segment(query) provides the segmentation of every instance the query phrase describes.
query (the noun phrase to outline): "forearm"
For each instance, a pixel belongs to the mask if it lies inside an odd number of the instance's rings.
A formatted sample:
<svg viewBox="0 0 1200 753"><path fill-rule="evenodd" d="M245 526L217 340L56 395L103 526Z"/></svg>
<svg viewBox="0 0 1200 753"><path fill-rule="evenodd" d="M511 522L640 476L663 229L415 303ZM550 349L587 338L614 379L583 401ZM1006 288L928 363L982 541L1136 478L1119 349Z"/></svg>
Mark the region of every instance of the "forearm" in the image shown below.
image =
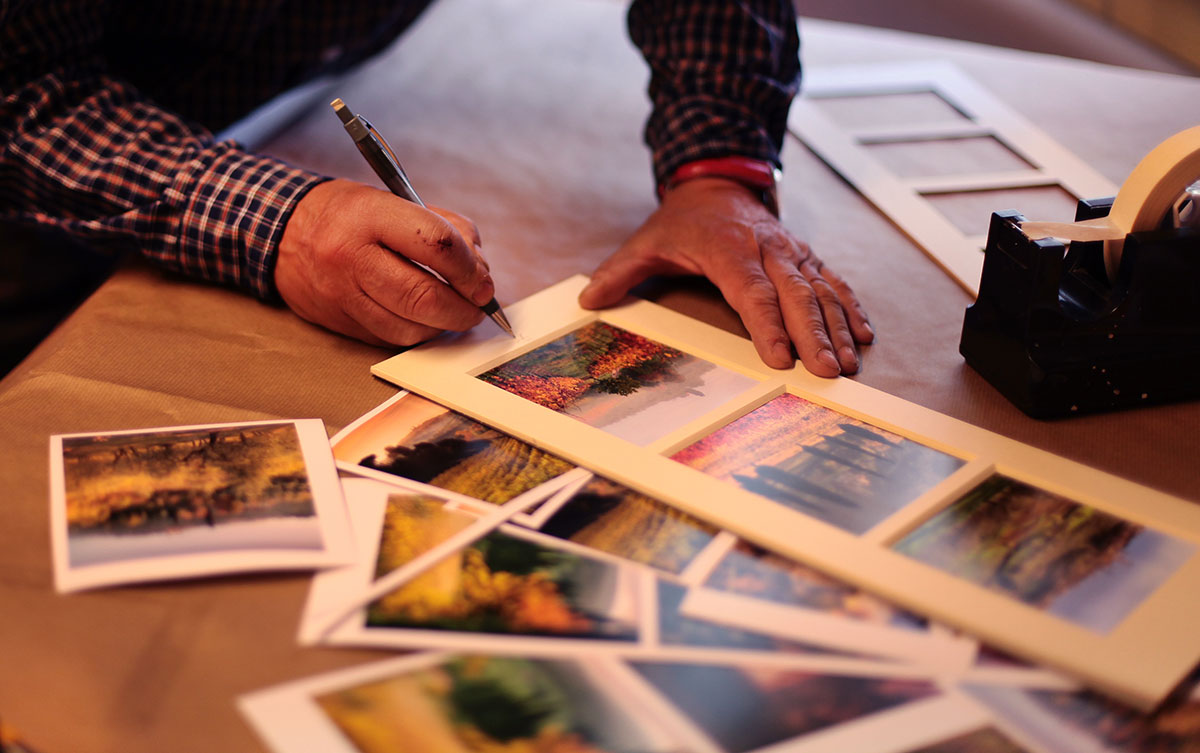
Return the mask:
<svg viewBox="0 0 1200 753"><path fill-rule="evenodd" d="M152 105L131 87L99 72L51 70L3 93L0 103L0 212L5 218L54 226L98 248L128 248L185 275L236 286L263 297L273 296L272 263L287 218L298 199L321 178L270 159L242 152L233 143L214 143L210 133Z"/></svg>
<svg viewBox="0 0 1200 753"><path fill-rule="evenodd" d="M656 180L661 185L683 164L700 159L738 155L764 160L778 165L788 110L799 86L798 37L795 12L789 0L745 0L716 3L692 3L669 0L635 0L628 17L631 37L651 66L650 95L654 109L646 125L645 138L652 150Z"/></svg>

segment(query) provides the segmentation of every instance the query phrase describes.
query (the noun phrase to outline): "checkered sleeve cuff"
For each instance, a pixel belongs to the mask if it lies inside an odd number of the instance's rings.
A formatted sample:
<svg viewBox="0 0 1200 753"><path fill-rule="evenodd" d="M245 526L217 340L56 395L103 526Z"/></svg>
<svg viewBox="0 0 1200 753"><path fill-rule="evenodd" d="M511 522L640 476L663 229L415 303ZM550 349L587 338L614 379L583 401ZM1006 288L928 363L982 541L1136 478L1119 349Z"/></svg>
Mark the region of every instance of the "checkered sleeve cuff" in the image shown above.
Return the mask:
<svg viewBox="0 0 1200 753"><path fill-rule="evenodd" d="M176 261L180 271L187 275L245 289L263 299L278 300L273 281L276 252L286 224L296 205L308 190L327 178L285 164L274 159L241 151L233 142L223 142L212 147L214 158L195 163L194 173L183 177L183 184L175 184L183 199Z"/></svg>

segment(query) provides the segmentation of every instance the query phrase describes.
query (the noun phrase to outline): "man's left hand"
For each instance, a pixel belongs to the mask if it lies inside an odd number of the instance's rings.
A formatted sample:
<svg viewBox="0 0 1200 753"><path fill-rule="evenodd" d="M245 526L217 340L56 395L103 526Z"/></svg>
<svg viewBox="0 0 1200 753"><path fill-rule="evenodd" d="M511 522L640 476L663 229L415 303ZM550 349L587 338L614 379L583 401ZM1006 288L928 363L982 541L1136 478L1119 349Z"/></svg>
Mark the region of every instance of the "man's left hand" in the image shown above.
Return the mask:
<svg viewBox="0 0 1200 753"><path fill-rule="evenodd" d="M825 377L857 373L860 363L855 345L871 343L875 336L864 310L849 286L814 254L808 245L796 239L749 189L732 180L718 177L703 177L686 181L667 191L660 206L634 234L596 270L579 299L580 305L591 310L617 304L633 286L656 274L701 274L713 282L740 316L763 362L774 368L791 368L796 352L810 372Z"/></svg>

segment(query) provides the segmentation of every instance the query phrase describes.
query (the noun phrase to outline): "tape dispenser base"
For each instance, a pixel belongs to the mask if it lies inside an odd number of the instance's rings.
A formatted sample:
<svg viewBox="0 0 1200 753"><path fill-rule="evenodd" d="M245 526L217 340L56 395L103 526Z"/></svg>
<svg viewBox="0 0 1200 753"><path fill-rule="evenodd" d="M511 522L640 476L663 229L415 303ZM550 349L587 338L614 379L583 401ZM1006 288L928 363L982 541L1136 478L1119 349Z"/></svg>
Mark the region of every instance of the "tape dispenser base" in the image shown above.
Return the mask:
<svg viewBox="0 0 1200 753"><path fill-rule="evenodd" d="M1051 238L1032 240L1020 230L1025 218L1016 211L992 214L978 298L967 309L959 348L967 363L1021 410L1034 418L1051 419L1200 397L1200 230L1186 226L1127 234L1113 282L1105 272L1103 241L1063 243ZM1113 199L1080 201L1076 221L1107 216Z"/></svg>

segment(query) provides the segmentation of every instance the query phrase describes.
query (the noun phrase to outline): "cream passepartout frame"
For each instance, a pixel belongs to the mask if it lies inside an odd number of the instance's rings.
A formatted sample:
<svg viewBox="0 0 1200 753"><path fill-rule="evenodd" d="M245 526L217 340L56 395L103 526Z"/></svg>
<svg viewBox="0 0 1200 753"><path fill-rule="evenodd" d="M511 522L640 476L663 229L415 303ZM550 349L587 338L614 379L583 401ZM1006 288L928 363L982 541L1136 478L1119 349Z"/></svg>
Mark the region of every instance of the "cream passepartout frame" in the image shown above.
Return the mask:
<svg viewBox="0 0 1200 753"><path fill-rule="evenodd" d="M377 364L371 372L687 512L709 520L739 536L978 637L1002 650L1064 671L1126 703L1146 709L1161 701L1200 659L1200 599L1200 507L950 418L848 379L827 380L812 376L800 365L783 372L763 367L749 341L645 301L633 301L598 313L579 308L576 298L587 280L578 275L507 308L518 336L516 340L479 331L435 341ZM997 472L1186 543L1192 553L1108 632L1097 632L894 551L891 545ZM866 532L857 536L672 460L669 456L782 393L789 393L967 461L960 469ZM755 379L753 387L641 447L482 381L476 376L597 319Z"/></svg>
<svg viewBox="0 0 1200 753"><path fill-rule="evenodd" d="M978 293L986 236L967 236L925 197L932 195L1019 188L1059 187L1079 200L1115 195L1117 187L955 66L941 61L814 67L805 71L804 96L793 104L788 121L789 130L860 191L930 255L951 276L972 295ZM927 177L903 177L896 174L870 153L867 146L931 140L951 145L956 139L992 137L1029 165L1028 169L993 172L976 171ZM935 122L912 124L882 122L859 128L840 125L821 109L821 99L925 93L937 96L964 118L958 123ZM996 206L997 211L1022 207Z"/></svg>

